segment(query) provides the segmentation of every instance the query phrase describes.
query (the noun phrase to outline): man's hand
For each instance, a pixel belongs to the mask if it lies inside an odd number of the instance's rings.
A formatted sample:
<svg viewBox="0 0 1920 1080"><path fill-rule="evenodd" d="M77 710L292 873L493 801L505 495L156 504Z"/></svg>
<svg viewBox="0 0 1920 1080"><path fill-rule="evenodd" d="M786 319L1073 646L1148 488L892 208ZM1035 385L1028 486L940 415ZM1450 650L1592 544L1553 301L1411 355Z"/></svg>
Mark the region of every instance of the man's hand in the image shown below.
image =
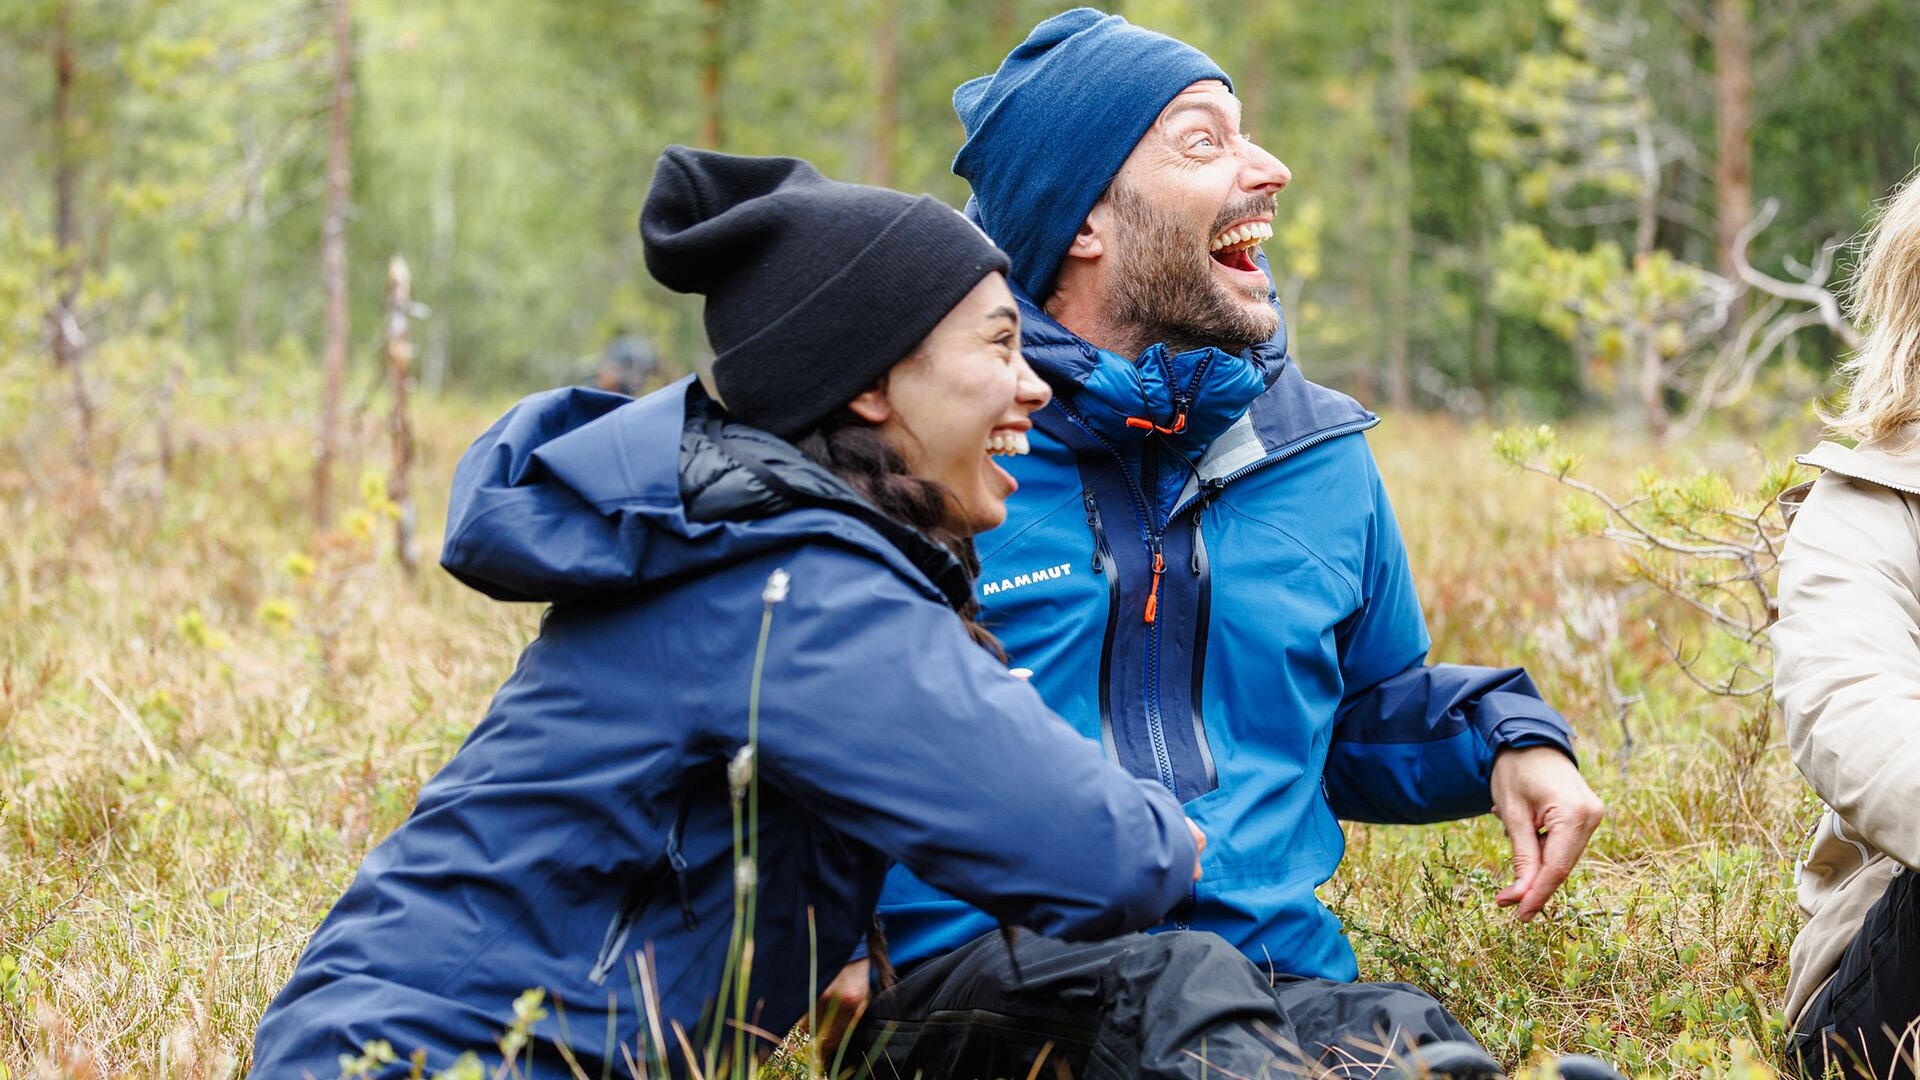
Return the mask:
<svg viewBox="0 0 1920 1080"><path fill-rule="evenodd" d="M816 1033L816 1045L822 1059L829 1061L848 1030L864 1011L869 998L869 960L863 957L844 966L820 996L816 1008L821 1030Z"/></svg>
<svg viewBox="0 0 1920 1080"><path fill-rule="evenodd" d="M1604 815L1604 807L1569 758L1554 746L1499 750L1495 758L1490 779L1495 812L1500 818L1512 844L1515 880L1495 896L1500 906L1517 906L1517 917L1524 922L1536 915L1566 878Z"/></svg>
<svg viewBox="0 0 1920 1080"><path fill-rule="evenodd" d="M1193 872L1193 881L1201 881L1202 871L1200 857L1204 852L1207 845L1206 837L1196 824L1189 818L1187 823L1194 839L1196 846L1196 859Z"/></svg>

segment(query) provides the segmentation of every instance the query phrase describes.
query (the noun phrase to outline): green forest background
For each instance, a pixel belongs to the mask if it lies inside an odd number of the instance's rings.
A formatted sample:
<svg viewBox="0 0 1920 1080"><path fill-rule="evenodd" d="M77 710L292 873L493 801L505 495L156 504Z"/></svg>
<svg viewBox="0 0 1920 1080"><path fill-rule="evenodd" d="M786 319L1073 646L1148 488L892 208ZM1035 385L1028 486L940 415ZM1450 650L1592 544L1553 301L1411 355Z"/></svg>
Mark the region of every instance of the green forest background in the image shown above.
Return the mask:
<svg viewBox="0 0 1920 1080"><path fill-rule="evenodd" d="M1914 166L1920 139L1920 5L1911 0L1427 0L1263 4L1129 0L1109 7L1206 49L1235 76L1250 130L1294 170L1269 251L1308 374L1381 404L1479 411L1648 413L1644 352L1660 352L1662 407L1680 418L1759 295L1737 298L1724 328L1704 327L1734 273L1729 238L1773 199L1780 210L1750 247L1755 267L1790 282L1830 241L1854 235L1877 198ZM424 388L518 389L587 378L604 344L622 327L650 338L671 371L695 367L705 350L696 303L665 292L644 273L634 224L657 152L670 142L809 157L829 174L965 201L949 163L961 137L949 98L1061 3L882 0L787 5L740 0L520 0L512 3L352 0L345 231L354 364L373 358L391 255L409 260L420 310L417 372ZM49 287L69 271L81 280L72 308L89 346L183 350L190 366L240 371L254 355L289 373L313 368L324 348L321 254L337 39L331 0L5 0L0 6L0 308L10 363L47 351ZM1820 329L1792 335L1755 369L1823 376L1840 342ZM142 366L102 361L138 380Z"/></svg>

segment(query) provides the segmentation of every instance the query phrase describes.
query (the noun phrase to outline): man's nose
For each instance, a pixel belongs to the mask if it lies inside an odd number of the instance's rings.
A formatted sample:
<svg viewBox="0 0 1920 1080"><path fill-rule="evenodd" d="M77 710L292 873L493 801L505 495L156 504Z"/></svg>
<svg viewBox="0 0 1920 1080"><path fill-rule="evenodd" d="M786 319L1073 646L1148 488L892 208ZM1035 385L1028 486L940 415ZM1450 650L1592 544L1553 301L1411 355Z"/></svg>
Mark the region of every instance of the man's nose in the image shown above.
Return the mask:
<svg viewBox="0 0 1920 1080"><path fill-rule="evenodd" d="M1247 165L1243 172L1242 183L1249 190L1258 194L1270 196L1276 194L1290 183L1292 175L1288 167L1275 156L1256 143L1248 139L1245 144Z"/></svg>

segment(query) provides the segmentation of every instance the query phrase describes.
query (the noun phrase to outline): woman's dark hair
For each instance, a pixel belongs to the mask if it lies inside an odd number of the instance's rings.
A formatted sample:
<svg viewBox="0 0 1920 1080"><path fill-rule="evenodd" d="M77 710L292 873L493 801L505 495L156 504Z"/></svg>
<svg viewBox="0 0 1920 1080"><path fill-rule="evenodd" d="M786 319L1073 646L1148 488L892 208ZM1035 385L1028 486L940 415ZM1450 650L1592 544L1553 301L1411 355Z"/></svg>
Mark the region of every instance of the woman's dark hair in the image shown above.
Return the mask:
<svg viewBox="0 0 1920 1080"><path fill-rule="evenodd" d="M966 569L970 580L978 576L979 565L971 537L953 532L946 524L952 498L943 484L914 475L904 457L889 443L876 426L844 408L793 442L803 453L841 479L883 513L952 551ZM868 955L881 988L891 987L896 981L883 929L876 914L866 934ZM972 639L1004 663L1008 659L998 640L980 624L978 602L971 598L958 613Z"/></svg>
<svg viewBox="0 0 1920 1080"><path fill-rule="evenodd" d="M937 482L914 475L904 457L890 444L877 427L845 408L793 441L802 452L841 479L888 517L908 526L952 552L966 569L970 579L977 577L979 567L971 537L953 532L946 523L952 503L948 488ZM998 641L980 623L978 602L971 599L959 613L972 639L1002 661L1008 659Z"/></svg>

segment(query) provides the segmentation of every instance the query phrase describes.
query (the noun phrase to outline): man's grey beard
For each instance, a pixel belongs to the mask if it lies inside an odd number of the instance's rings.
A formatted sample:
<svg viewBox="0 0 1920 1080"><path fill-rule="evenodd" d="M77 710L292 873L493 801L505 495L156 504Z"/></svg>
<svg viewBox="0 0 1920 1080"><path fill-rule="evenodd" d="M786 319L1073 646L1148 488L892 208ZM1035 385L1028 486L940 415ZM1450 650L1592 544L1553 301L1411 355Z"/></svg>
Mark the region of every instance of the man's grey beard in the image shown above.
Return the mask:
<svg viewBox="0 0 1920 1080"><path fill-rule="evenodd" d="M1205 243L1235 221L1273 211L1273 198L1255 198L1227 208L1200 244L1176 223L1157 213L1144 196L1116 180L1109 194L1119 229L1126 235L1115 251L1117 262L1111 299L1113 319L1124 328L1126 356L1136 357L1154 343L1164 343L1172 353L1210 346L1234 353L1271 338L1279 327L1279 314L1265 302L1253 308L1244 307L1214 275ZM1264 287L1258 297L1265 301Z"/></svg>

